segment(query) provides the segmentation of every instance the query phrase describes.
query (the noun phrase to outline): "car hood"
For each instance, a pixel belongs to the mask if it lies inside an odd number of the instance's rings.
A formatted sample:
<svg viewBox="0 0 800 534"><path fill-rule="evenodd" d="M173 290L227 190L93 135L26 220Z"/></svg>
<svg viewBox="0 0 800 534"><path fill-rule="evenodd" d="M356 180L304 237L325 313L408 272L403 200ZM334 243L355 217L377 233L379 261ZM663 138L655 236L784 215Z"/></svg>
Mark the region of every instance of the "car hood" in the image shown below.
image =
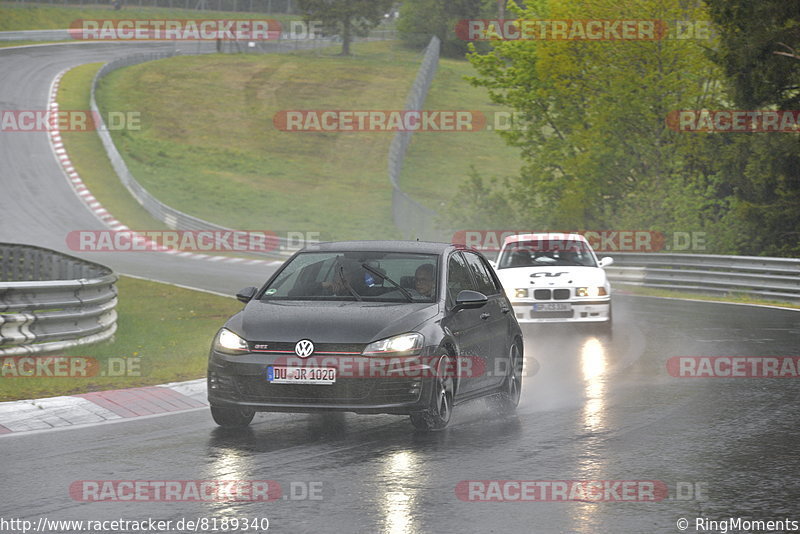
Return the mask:
<svg viewBox="0 0 800 534"><path fill-rule="evenodd" d="M250 301L244 310L229 320L227 327L249 341L295 342L301 339L308 338L315 342L332 343L367 343L410 331L439 312L437 303L371 303L352 301L341 302L277 301Z"/></svg>
<svg viewBox="0 0 800 534"><path fill-rule="evenodd" d="M497 271L502 283L505 288L526 287L570 287L593 286L602 286L606 284L606 273L602 268L596 267L562 266L544 266L542 267L520 267L501 269Z"/></svg>

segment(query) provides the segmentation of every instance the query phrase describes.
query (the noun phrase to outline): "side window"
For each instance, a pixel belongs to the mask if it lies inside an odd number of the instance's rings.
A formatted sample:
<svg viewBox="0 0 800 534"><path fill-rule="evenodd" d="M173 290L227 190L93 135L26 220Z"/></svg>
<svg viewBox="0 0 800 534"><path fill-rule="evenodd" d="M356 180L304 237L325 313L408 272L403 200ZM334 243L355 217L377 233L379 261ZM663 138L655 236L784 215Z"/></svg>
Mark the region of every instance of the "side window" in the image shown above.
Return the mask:
<svg viewBox="0 0 800 534"><path fill-rule="evenodd" d="M494 293L502 293L503 291L502 285L499 279L495 270L488 261L485 257L480 259L485 269L488 274L492 284L494 288Z"/></svg>
<svg viewBox="0 0 800 534"><path fill-rule="evenodd" d="M459 253L455 253L450 256L448 264L447 287L447 298L449 307L454 305L457 295L463 290L475 290L470 278L468 268L464 260Z"/></svg>
<svg viewBox="0 0 800 534"><path fill-rule="evenodd" d="M472 253L465 253L467 262L477 285L477 290L488 296L499 293L499 287L496 286L494 280L479 256Z"/></svg>

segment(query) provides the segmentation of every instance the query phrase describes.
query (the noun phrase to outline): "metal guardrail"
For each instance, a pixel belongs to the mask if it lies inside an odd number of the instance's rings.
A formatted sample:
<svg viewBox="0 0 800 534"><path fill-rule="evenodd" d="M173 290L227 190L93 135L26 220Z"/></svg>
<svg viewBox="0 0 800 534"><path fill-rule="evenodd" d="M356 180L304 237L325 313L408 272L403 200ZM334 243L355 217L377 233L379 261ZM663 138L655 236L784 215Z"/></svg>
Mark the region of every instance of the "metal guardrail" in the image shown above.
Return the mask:
<svg viewBox="0 0 800 534"><path fill-rule="evenodd" d="M412 131L398 131L392 140L388 156L388 167L389 177L392 187L392 213L394 225L402 232L404 238L411 239L417 238L434 240L440 238L433 231L436 213L413 199L399 187L399 181L407 149L412 137ZM405 110L421 110L438 66L441 43L437 36L433 36L424 54L423 60L414 83L406 101Z"/></svg>
<svg viewBox="0 0 800 534"><path fill-rule="evenodd" d="M337 37L313 37L301 36L288 32L284 32L276 39L253 41L243 39L239 41L225 40L224 44L237 43L241 48L240 52L247 52L243 47L255 48L266 48L277 43L282 44L284 49L298 49L317 48L341 43L341 39ZM44 30L30 30L0 31L0 41L64 41L87 42L120 42L116 41L81 39L71 33L69 29L46 29ZM374 29L365 37L353 37L353 42L384 40L396 39L398 31L389 29ZM172 41L185 44L193 41ZM194 41L202 43L207 43L211 42L213 47L213 41Z"/></svg>
<svg viewBox="0 0 800 534"><path fill-rule="evenodd" d="M0 356L22 355L61 350L76 346L103 341L109 338L116 332L117 276L107 267L47 249L28 245L0 243Z"/></svg>
<svg viewBox="0 0 800 534"><path fill-rule="evenodd" d="M270 14L289 14L298 13L299 5L296 0L124 0L122 9L114 12L109 6L109 11L122 17L126 7L151 7L193 9L201 12L207 10L241 12L256 12ZM14 0L15 4L22 5L51 4L76 6L81 5L94 6L99 3L94 0ZM108 2L108 6L114 2Z"/></svg>
<svg viewBox="0 0 800 534"><path fill-rule="evenodd" d="M18 40L39 41L52 41L71 40L72 38L68 29L53 29L51 30L31 30L9 31L4 31L0 32L0 41L14 41Z"/></svg>
<svg viewBox="0 0 800 534"><path fill-rule="evenodd" d="M695 254L640 253L599 253L598 256L612 256L616 262L606 269L610 282L657 288L728 294L736 293L780 300L800 301L800 259L747 256L730 256Z"/></svg>

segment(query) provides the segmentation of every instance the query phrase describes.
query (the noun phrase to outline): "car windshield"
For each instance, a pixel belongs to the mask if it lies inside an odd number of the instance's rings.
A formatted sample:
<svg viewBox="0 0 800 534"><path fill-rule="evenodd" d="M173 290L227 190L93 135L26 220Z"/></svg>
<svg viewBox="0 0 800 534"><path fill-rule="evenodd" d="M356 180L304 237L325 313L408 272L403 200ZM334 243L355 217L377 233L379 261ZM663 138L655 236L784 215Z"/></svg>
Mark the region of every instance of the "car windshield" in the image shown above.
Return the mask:
<svg viewBox="0 0 800 534"><path fill-rule="evenodd" d="M502 251L498 261L498 268L562 266L576 266L597 267L596 261L587 244L579 240L560 240L540 239L515 242L507 245Z"/></svg>
<svg viewBox="0 0 800 534"><path fill-rule="evenodd" d="M438 281L438 256L431 254L359 251L355 252L316 252L300 253L287 263L279 273L263 291L261 300L352 300L398 302L434 302L437 295Z"/></svg>

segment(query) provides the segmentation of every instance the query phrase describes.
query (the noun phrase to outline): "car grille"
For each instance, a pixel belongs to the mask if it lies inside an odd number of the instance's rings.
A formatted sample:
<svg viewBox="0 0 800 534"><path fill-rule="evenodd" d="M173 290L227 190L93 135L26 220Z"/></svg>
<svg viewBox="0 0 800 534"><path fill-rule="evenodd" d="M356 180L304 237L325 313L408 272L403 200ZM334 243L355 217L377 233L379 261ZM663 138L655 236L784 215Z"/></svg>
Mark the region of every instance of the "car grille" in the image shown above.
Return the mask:
<svg viewBox="0 0 800 534"><path fill-rule="evenodd" d="M550 300L552 295L552 293L550 289L538 289L534 290L534 298L537 300Z"/></svg>
<svg viewBox="0 0 800 534"><path fill-rule="evenodd" d="M536 289L533 291L534 299L537 300L566 300L570 299L571 293L569 289L557 289L553 290L549 289Z"/></svg>
<svg viewBox="0 0 800 534"><path fill-rule="evenodd" d="M331 385L285 384L271 384L262 376L236 376L236 384L242 399L247 401L306 404L330 403L337 404L381 404L407 402L415 401L419 395L419 388L412 393L413 383L419 383L419 379L398 379L344 378Z"/></svg>
<svg viewBox="0 0 800 534"><path fill-rule="evenodd" d="M329 353L360 354L366 346L365 344L349 343L318 343L314 342L314 354ZM258 341L249 342L250 349L256 352L269 352L294 353L296 342L280 342Z"/></svg>

